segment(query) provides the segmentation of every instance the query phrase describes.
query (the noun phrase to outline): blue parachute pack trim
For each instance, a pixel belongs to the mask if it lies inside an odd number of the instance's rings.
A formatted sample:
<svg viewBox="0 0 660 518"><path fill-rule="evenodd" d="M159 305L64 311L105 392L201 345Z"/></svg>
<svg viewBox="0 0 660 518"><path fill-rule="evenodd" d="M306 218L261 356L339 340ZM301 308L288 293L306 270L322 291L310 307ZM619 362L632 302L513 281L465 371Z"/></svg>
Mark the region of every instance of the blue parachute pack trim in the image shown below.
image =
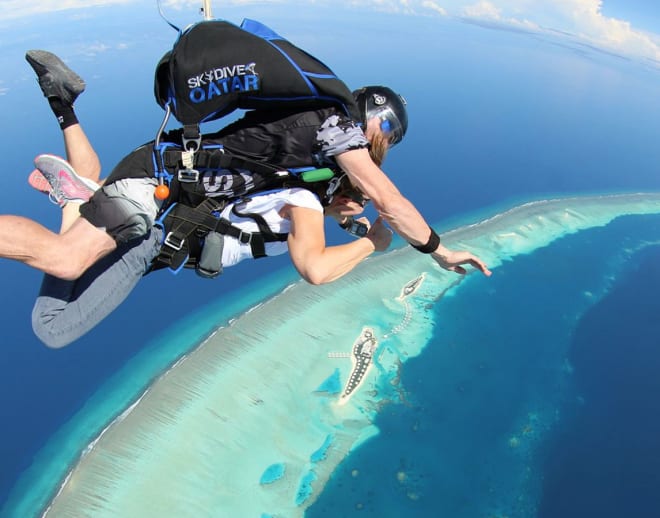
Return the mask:
<svg viewBox="0 0 660 518"><path fill-rule="evenodd" d="M236 110L292 108L313 109L336 106L355 120L359 120L359 112L350 90L325 64L291 43L269 27L255 20L245 19L240 26L221 20L209 20L196 23L180 34L171 50L163 56L156 69L154 93L158 104L165 109L169 106L174 117L185 125L202 123L217 119Z"/></svg>

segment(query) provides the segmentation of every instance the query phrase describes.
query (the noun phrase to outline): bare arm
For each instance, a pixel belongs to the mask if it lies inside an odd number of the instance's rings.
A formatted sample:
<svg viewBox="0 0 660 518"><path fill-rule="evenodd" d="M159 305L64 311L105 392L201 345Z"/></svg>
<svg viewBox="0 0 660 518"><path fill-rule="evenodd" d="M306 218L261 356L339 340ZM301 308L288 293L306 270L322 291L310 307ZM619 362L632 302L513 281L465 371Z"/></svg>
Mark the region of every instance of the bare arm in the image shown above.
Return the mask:
<svg viewBox="0 0 660 518"><path fill-rule="evenodd" d="M391 241L392 234L378 219L371 227L366 236L346 244L336 246L326 247L324 231L323 215L319 212L310 208L287 206L285 215L291 222L291 229L288 240L289 251L293 264L302 277L308 282L316 285L332 282L350 271L363 260L375 251L385 250Z"/></svg>
<svg viewBox="0 0 660 518"><path fill-rule="evenodd" d="M353 183L372 200L374 206L382 218L403 238L410 243L416 245L426 244L430 236L430 227L413 204L402 195L396 187L380 168L373 163L366 149L358 149L345 152L335 157L338 164L348 175ZM471 253L462 251L452 251L440 244L431 255L442 268L461 274L467 273L462 265L469 264L488 275L491 273L483 262Z"/></svg>
<svg viewBox="0 0 660 518"><path fill-rule="evenodd" d="M371 199L376 209L379 213L398 234L409 242L417 244L423 244L428 240L429 226L414 206L399 191L391 181L371 159L366 149L359 149L346 152L336 156L337 163L348 175L353 183Z"/></svg>

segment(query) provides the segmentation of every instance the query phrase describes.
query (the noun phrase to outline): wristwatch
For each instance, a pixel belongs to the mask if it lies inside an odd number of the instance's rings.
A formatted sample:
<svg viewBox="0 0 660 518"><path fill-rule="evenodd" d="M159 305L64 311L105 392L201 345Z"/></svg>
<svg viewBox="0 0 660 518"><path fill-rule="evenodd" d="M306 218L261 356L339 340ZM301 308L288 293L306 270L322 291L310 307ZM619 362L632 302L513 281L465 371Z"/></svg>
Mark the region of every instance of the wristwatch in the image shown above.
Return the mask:
<svg viewBox="0 0 660 518"><path fill-rule="evenodd" d="M342 223L338 223L340 227L345 230L352 235L359 237L364 237L368 232L368 226L361 222L354 220L353 217L347 217Z"/></svg>

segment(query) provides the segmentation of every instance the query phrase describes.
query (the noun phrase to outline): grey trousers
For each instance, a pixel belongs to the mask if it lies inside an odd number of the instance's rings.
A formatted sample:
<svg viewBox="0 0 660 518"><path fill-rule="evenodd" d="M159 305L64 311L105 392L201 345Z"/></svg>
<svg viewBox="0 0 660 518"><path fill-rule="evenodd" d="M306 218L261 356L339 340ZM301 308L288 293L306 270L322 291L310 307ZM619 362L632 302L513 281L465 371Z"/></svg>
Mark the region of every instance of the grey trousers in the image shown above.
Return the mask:
<svg viewBox="0 0 660 518"><path fill-rule="evenodd" d="M32 324L35 334L47 346L53 348L64 347L87 333L122 303L147 271L153 258L157 255L161 247L162 231L154 227L148 235L119 245L116 250L93 265L76 281L67 281L45 274L32 314Z"/></svg>

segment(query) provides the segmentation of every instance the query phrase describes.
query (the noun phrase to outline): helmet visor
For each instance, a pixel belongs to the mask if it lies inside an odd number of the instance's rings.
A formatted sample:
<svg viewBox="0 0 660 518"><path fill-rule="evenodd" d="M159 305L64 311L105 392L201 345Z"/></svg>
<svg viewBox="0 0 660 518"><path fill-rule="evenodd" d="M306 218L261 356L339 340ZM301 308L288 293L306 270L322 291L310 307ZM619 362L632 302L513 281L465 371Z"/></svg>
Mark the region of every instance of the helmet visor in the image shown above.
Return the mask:
<svg viewBox="0 0 660 518"><path fill-rule="evenodd" d="M373 110L371 115L380 118L380 129L388 138L391 146L393 146L402 140L405 132L400 120L389 106L384 106Z"/></svg>

